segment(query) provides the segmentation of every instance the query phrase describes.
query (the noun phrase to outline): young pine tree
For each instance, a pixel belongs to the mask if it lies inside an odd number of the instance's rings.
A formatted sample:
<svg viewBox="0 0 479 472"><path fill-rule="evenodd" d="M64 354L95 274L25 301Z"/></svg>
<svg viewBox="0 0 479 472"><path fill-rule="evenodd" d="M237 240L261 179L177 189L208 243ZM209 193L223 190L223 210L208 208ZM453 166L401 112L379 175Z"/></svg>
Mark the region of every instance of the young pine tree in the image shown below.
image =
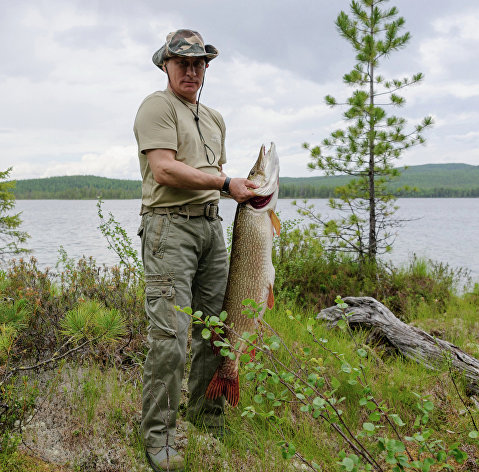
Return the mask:
<svg viewBox="0 0 479 472"><path fill-rule="evenodd" d="M0 260L3 260L12 255L28 251L19 245L28 240L29 234L18 229L21 224L20 214L9 214L9 211L13 209L15 205L15 197L12 190L15 185L15 181L6 181L11 171L11 167L5 171L0 171Z"/></svg>
<svg viewBox="0 0 479 472"><path fill-rule="evenodd" d="M329 240L331 249L355 253L360 261L376 262L377 255L390 250L394 234L391 230L400 223L392 217L398 207L387 183L400 175L393 163L401 156L402 152L412 146L424 143L422 131L432 124L432 117L427 117L419 124L407 131L405 119L389 114L385 109L404 106L405 100L396 92L423 80L423 75L419 73L410 78L387 80L377 73L380 63L392 53L404 47L410 39L410 33L399 34L405 22L396 8L382 8L387 0L352 0L351 5L351 17L341 11L336 21L338 32L354 47L357 62L352 71L343 76L344 83L355 88L352 94L345 103L339 103L331 95L325 98L327 104L332 107L343 105L348 107L343 115L347 125L347 129L338 129L322 142L322 147L304 144L311 154L310 168L323 170L326 175L346 174L354 177L349 183L336 189L338 198L330 199L329 206L339 212L339 218L326 221L318 215L314 216L310 207L303 210L316 218L322 225L324 234ZM327 149L328 153L323 155L323 149Z"/></svg>

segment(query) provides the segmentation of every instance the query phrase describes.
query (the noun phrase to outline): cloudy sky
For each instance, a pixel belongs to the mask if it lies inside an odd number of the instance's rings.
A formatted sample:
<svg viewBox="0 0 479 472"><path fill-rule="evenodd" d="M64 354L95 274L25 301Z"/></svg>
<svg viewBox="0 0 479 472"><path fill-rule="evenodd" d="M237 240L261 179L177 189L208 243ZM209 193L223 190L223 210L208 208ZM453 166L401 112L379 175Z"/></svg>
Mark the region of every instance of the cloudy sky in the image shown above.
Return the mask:
<svg viewBox="0 0 479 472"><path fill-rule="evenodd" d="M334 21L340 10L349 10L349 0L214 0L170 2L159 0L0 0L0 170L13 166L13 177L17 179L63 175L89 174L117 178L140 179L132 126L139 105L145 96L166 86L166 76L150 62L153 52L161 46L168 32L180 28L192 28L201 32L206 42L215 45L221 52L208 69L202 101L223 113L227 127L227 173L232 176L245 176L255 158L261 142L275 141L279 152L283 176L305 176L318 175L307 170L308 154L301 146L302 142L318 143L341 124L341 109L330 109L324 103L324 95L331 94L340 100L351 94L340 79L355 63L351 47L335 30ZM400 165L453 162L479 165L479 3L474 0L391 0L406 20L405 31L410 31L412 39L405 49L390 56L379 70L387 78L401 78L420 71L425 74L425 82L403 93L408 103L399 112L412 126L428 114L434 116L435 126L426 135L428 145L412 149L399 161Z"/></svg>

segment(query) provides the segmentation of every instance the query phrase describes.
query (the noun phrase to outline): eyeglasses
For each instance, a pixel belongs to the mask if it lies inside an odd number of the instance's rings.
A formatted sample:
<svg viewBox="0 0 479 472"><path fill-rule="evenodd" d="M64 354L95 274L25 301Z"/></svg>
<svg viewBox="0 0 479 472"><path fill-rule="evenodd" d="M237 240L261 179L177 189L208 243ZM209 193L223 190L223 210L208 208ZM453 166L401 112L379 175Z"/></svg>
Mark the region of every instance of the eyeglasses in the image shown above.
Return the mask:
<svg viewBox="0 0 479 472"><path fill-rule="evenodd" d="M186 72L190 66L194 69L195 73L199 73L204 71L206 67L206 62L202 59L191 61L184 59L183 60L175 59L173 61L177 67L178 67Z"/></svg>

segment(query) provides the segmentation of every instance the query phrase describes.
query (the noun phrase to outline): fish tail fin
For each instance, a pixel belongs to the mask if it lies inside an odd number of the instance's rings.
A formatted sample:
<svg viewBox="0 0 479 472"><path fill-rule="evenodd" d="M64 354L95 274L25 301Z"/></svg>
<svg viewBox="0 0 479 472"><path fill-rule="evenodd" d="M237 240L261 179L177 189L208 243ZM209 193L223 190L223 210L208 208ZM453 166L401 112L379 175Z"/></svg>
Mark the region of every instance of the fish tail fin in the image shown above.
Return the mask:
<svg viewBox="0 0 479 472"><path fill-rule="evenodd" d="M207 388L206 393L206 397L210 399L215 399L223 395L224 395L229 404L233 407L237 406L239 399L239 375L237 374L235 379L224 378L220 377L217 370L214 375Z"/></svg>

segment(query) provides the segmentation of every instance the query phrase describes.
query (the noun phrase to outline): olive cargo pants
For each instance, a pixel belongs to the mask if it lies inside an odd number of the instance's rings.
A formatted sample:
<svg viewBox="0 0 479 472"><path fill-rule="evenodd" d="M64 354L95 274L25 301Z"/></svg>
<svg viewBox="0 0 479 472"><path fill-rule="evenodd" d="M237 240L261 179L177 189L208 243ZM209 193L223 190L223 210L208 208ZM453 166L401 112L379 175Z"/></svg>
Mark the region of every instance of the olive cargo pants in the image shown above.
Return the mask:
<svg viewBox="0 0 479 472"><path fill-rule="evenodd" d="M189 217L171 213L166 215L150 212L142 215L142 222L138 233L141 237L142 257L146 281L145 306L149 322L148 337L149 350L144 368L143 403L142 408L142 428L146 448L164 447L168 439L169 446L174 444L176 420L186 357L187 339L191 317L174 309L175 305L192 307L193 312L200 310L206 315L218 315L222 307L228 272L227 256L220 219L209 219L205 216ZM192 324L192 359L188 385L190 395L188 404L187 419L197 424L201 423L212 429L224 427L224 397L214 400L204 399L205 391L222 358L213 354L209 340L204 340L201 335L204 325Z"/></svg>

